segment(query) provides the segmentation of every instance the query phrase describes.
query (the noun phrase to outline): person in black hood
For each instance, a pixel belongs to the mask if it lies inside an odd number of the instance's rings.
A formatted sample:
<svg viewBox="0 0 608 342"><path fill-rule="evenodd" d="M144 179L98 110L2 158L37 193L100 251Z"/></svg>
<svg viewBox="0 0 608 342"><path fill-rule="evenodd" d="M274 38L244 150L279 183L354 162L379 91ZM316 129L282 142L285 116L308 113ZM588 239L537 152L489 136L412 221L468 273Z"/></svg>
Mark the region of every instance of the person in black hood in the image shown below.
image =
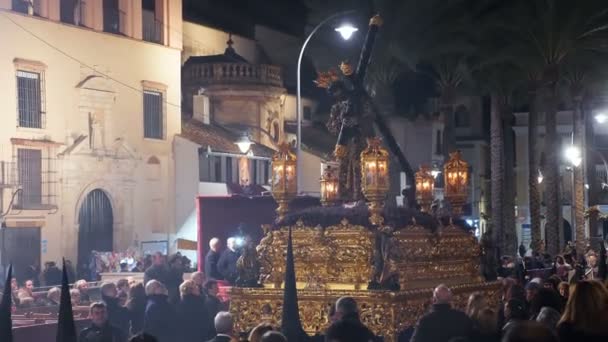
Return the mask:
<svg viewBox="0 0 608 342"><path fill-rule="evenodd" d="M146 294L148 297L144 318L144 332L153 336L160 342L171 342L175 341L175 336L177 332L175 311L168 301L168 292L166 287L160 281L152 280L145 285Z"/></svg>
<svg viewBox="0 0 608 342"><path fill-rule="evenodd" d="M91 321L91 326L81 331L78 341L81 342L127 342L126 334L116 327L111 325L108 320L106 306L103 302L97 302L92 304L91 304L89 313Z"/></svg>
<svg viewBox="0 0 608 342"><path fill-rule="evenodd" d="M123 307L119 304L118 293L117 286L113 283L106 282L102 284L100 288L102 297L102 301L106 304L108 320L111 325L115 326L126 334L129 330L129 314L127 309Z"/></svg>

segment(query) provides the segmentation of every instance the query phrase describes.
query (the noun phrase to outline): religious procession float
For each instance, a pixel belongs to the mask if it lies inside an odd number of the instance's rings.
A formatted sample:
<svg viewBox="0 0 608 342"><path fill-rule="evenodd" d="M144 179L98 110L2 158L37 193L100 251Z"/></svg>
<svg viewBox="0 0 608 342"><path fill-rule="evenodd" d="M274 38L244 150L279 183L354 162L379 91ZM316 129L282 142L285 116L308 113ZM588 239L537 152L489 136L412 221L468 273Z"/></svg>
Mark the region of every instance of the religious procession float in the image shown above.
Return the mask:
<svg viewBox="0 0 608 342"><path fill-rule="evenodd" d="M396 341L399 332L413 325L428 310L434 286L447 284L454 292L454 305L463 309L471 292L482 292L492 301L498 301L500 284L484 282L480 274L480 265L484 252L476 238L460 224L459 217L467 198L468 166L457 150L444 165L445 197L451 209L447 214L432 210L434 178L429 168L422 167L415 175L416 200L420 210L384 206L390 185L389 176L390 154L383 143L395 154L402 168L409 167L399 156L398 146L386 131L386 127L362 84L376 33L382 21L377 15L371 21L356 71L346 63L340 64L341 76L336 72L321 73L316 85L326 88L336 101L332 108L328 128L339 136L334 153L338 165L337 176L330 169L325 172L320 180L322 206L290 211L289 203L297 196L296 156L288 144L282 144L272 161L272 194L278 205L276 222L263 226L264 236L257 246L251 242L246 243L238 263L239 279L230 294L230 311L234 314L237 330L247 331L262 321L279 325L282 317L288 237L291 236L299 312L303 328L310 336L324 330L329 325L328 314L337 297L352 296L359 303L361 321L386 341ZM385 139L374 136L374 123Z"/></svg>

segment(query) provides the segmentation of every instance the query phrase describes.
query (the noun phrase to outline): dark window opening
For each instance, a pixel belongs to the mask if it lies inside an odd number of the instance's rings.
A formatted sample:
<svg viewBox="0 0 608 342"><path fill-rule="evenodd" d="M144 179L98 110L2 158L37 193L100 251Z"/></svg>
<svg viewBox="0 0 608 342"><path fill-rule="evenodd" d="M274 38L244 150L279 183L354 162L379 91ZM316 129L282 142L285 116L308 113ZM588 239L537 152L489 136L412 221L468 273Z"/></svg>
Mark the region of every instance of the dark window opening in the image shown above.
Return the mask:
<svg viewBox="0 0 608 342"><path fill-rule="evenodd" d="M271 135L274 142L278 142L280 137L280 130L279 125L277 122L273 122Z"/></svg>
<svg viewBox="0 0 608 342"><path fill-rule="evenodd" d="M436 133L435 153L436 155L440 155L443 153L442 150L442 143L441 145L442 134L441 130L437 130Z"/></svg>
<svg viewBox="0 0 608 342"><path fill-rule="evenodd" d="M158 19L160 17L156 7L156 0L142 0L142 36L143 40L150 42L157 43L162 43L162 36L163 29L162 21Z"/></svg>
<svg viewBox="0 0 608 342"><path fill-rule="evenodd" d="M454 113L455 127L462 128L471 126L470 125L470 114L466 106L462 105L458 105Z"/></svg>
<svg viewBox="0 0 608 342"><path fill-rule="evenodd" d="M225 173L226 183L234 183L232 174L233 172L233 161L232 157L226 157L226 166Z"/></svg>
<svg viewBox="0 0 608 342"><path fill-rule="evenodd" d="M41 74L33 72L18 70L17 75L18 105L18 121L20 127L39 128L43 128L43 116L42 103L41 80Z"/></svg>
<svg viewBox="0 0 608 342"><path fill-rule="evenodd" d="M60 21L64 23L73 24L78 24L76 21L77 14L76 12L80 10L78 4L79 0L61 0L60 5Z"/></svg>
<svg viewBox="0 0 608 342"><path fill-rule="evenodd" d="M269 176L270 166L270 162L266 161L265 163L264 161L264 178L263 183L264 185L268 185L270 180L269 181L270 175Z"/></svg>
<svg viewBox="0 0 608 342"><path fill-rule="evenodd" d="M104 32L115 33L117 34L120 33L120 17L121 15L119 7L119 0L103 0L103 28Z"/></svg>
<svg viewBox="0 0 608 342"><path fill-rule="evenodd" d="M221 182L222 180L222 161L221 157L217 156L213 157L212 156L212 160L214 169L214 182Z"/></svg>
<svg viewBox="0 0 608 342"><path fill-rule="evenodd" d="M303 106L303 119L306 120L312 120L312 114L311 107L309 106Z"/></svg>
<svg viewBox="0 0 608 342"><path fill-rule="evenodd" d="M252 178L251 184L259 184L258 177L258 160L254 159L251 161L252 174L251 172Z"/></svg>
<svg viewBox="0 0 608 342"><path fill-rule="evenodd" d="M148 91L144 91L144 137L154 139L163 139L163 115L162 94L158 92Z"/></svg>
<svg viewBox="0 0 608 342"><path fill-rule="evenodd" d="M18 0L12 0L12 10L18 12L26 14L28 14L29 2L30 1Z"/></svg>

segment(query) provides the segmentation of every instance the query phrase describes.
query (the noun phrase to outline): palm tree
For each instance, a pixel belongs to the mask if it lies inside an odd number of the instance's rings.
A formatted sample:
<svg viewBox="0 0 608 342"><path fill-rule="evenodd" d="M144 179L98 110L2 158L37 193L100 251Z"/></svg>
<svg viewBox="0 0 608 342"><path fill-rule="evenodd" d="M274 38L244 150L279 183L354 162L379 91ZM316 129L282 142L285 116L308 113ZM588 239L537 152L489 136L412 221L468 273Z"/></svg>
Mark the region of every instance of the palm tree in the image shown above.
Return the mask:
<svg viewBox="0 0 608 342"><path fill-rule="evenodd" d="M514 0L508 11L502 14L506 21L501 22L501 28L516 47L516 51L525 51L530 59L521 60L523 64L528 63L531 59L535 65L540 65L542 80L536 92L545 115L545 145L546 167L544 176L547 208L546 219L547 251L551 254L557 254L563 243L561 209L559 194L558 155L558 146L556 126L556 115L559 102L558 87L560 79L560 69L568 58L587 50L605 49L605 44L599 40L608 32L608 10L603 1L593 0L578 2L551 0Z"/></svg>

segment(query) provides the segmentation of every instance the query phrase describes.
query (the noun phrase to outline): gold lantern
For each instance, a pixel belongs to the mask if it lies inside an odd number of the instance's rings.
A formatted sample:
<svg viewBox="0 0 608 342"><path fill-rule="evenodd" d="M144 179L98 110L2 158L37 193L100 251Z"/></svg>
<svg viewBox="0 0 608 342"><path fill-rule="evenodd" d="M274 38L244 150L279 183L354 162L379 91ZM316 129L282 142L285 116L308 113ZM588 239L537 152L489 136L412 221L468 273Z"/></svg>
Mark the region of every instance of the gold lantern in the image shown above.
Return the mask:
<svg viewBox="0 0 608 342"><path fill-rule="evenodd" d="M466 203L468 193L467 191L469 166L462 158L460 150L450 153L450 158L444 167L445 197L451 205L453 214L457 216L462 214L463 205Z"/></svg>
<svg viewBox="0 0 608 342"><path fill-rule="evenodd" d="M421 166L419 170L415 175L416 191L416 199L421 208L422 212L430 212L430 208L433 200L434 183L435 179L432 174L431 169L427 166Z"/></svg>
<svg viewBox="0 0 608 342"><path fill-rule="evenodd" d="M338 179L334 176L332 168L328 165L323 172L320 180L321 190L321 196L320 201L323 206L328 206L336 203L338 199L338 190L339 184Z"/></svg>
<svg viewBox="0 0 608 342"><path fill-rule="evenodd" d="M289 144L284 142L285 143L280 144L277 152L272 156L272 177L271 188L272 196L278 204L278 208L276 209L277 217L277 221L282 220L288 211L288 205L291 200L297 196L297 189L296 156L291 150Z"/></svg>
<svg viewBox="0 0 608 342"><path fill-rule="evenodd" d="M389 189L389 152L381 146L381 138L367 138L368 147L360 154L361 168L361 185L362 191L366 198L369 202L368 206L370 211L370 221L372 225L381 226L384 221L382 214L384 207L384 201Z"/></svg>

